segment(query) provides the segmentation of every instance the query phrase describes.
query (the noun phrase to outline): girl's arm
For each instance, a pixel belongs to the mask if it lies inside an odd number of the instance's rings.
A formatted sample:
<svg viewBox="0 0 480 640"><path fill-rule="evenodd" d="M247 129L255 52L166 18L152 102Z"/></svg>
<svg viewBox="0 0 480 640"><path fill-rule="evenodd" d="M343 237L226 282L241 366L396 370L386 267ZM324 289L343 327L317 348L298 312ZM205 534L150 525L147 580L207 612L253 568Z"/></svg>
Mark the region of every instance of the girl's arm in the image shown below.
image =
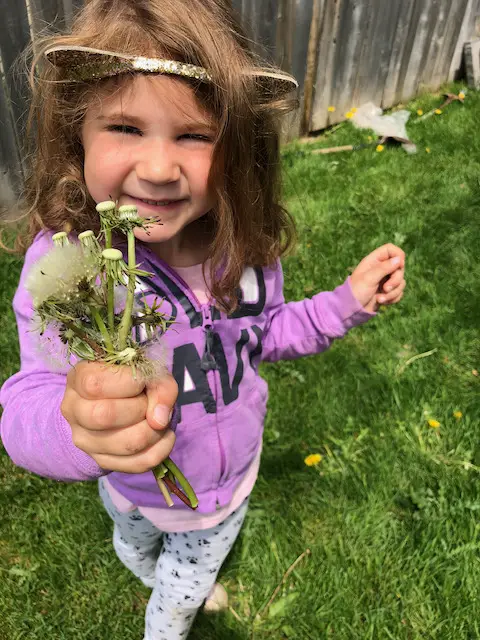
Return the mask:
<svg viewBox="0 0 480 640"><path fill-rule="evenodd" d="M283 277L280 266L269 274L274 274L273 291L273 306L266 329L263 342L263 359L269 361L294 358L318 353L327 349L334 339L341 338L353 327L361 324L373 317L380 304L396 304L402 298L406 283L404 278L405 264L405 253L398 247L392 244L386 244L372 252L362 260L345 283L330 292L319 293L311 299L285 304L283 294Z"/></svg>
<svg viewBox="0 0 480 640"><path fill-rule="evenodd" d="M280 266L275 270L274 297L275 304L271 311L262 342L262 360L272 362L280 360L288 360L319 353L328 349L334 340L343 337L351 328L364 323L377 314L366 311L353 295L349 278L333 291L318 293L311 298L296 302L285 303L283 293L283 274Z"/></svg>
<svg viewBox="0 0 480 640"><path fill-rule="evenodd" d="M0 402L4 409L0 425L0 432L4 447L15 464L41 476L63 481L75 481L95 479L107 473L96 464L92 458L73 445L70 426L62 414L60 408L66 386L67 364L54 373L38 350L39 333L31 330L31 321L33 313L30 297L24 287L25 278L32 264L51 248L51 240L49 234L40 234L27 252L19 286L15 295L13 305L16 316L19 336L21 363L20 371L7 380L0 391Z"/></svg>

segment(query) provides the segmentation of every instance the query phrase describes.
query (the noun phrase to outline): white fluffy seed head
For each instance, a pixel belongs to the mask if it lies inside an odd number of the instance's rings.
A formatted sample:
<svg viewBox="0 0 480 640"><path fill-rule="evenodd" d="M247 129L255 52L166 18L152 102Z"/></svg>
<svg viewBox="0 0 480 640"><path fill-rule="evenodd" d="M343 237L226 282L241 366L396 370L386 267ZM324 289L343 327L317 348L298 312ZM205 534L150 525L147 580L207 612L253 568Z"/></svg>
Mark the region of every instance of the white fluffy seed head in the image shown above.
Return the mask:
<svg viewBox="0 0 480 640"><path fill-rule="evenodd" d="M35 307L39 307L44 302L50 298L60 302L66 302L74 299L78 292L78 285L83 280L94 280L98 274L96 263L94 259L83 251L80 245L72 244L62 246L56 246L35 263L28 274L25 285L31 296Z"/></svg>

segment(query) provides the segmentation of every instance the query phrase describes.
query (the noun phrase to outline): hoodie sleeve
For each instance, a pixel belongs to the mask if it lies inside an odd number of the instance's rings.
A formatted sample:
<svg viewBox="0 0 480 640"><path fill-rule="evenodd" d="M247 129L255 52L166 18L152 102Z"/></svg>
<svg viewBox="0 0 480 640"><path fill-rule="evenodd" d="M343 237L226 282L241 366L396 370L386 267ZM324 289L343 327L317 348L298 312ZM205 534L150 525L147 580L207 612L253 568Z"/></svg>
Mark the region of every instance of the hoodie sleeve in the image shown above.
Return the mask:
<svg viewBox="0 0 480 640"><path fill-rule="evenodd" d="M281 360L288 360L319 353L328 349L333 340L344 337L350 329L366 322L377 314L367 312L353 295L349 278L333 291L322 292L301 301L285 303L283 291L283 275L280 262L276 269L271 271L273 282L273 305L270 311L262 343L262 360L270 362Z"/></svg>
<svg viewBox="0 0 480 640"><path fill-rule="evenodd" d="M4 409L1 419L0 432L3 444L9 456L16 465L41 476L62 481L78 481L95 479L108 473L100 468L90 456L73 445L70 426L62 414L60 408L66 386L66 374L70 365L62 365L62 369L53 371L38 349L38 333L30 331L33 312L31 299L24 286L26 276L32 266L51 246L50 234L40 233L27 252L18 288L14 297L13 306L16 316L19 337L21 364L20 371L6 381L0 391L0 402Z"/></svg>

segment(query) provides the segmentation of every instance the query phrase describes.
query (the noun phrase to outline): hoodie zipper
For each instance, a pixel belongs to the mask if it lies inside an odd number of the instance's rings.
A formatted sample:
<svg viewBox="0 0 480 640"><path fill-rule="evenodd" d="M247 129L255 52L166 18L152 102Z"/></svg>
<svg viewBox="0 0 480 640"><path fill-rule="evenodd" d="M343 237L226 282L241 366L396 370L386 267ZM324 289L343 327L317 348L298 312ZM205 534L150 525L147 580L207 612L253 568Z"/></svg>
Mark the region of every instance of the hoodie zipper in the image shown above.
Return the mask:
<svg viewBox="0 0 480 640"><path fill-rule="evenodd" d="M201 307L202 311L202 323L205 333L205 348L201 363L201 369L207 373L210 371L217 371L218 369L213 350L213 341L214 337L213 322L211 315L211 310L209 305ZM220 478L223 474L225 469L225 454L220 435L217 414L215 414L215 419L218 443L220 454ZM213 372L214 390L214 395L216 401L218 397L217 386L217 374Z"/></svg>
<svg viewBox="0 0 480 640"><path fill-rule="evenodd" d="M201 303L189 286L181 277L178 273L173 270L166 262L156 256L149 248L145 247L147 254L151 254L153 259L160 263L163 269L184 288L197 310L200 310L202 315L202 327L205 333L205 347L201 362L201 368L207 375L209 371L215 371L218 369L213 352L213 345L214 333L210 305ZM217 414L215 414L215 419L218 443L220 455L220 478L223 474L225 469L225 453L221 439L219 430ZM216 403L218 398L217 375L213 372L214 388L214 398Z"/></svg>

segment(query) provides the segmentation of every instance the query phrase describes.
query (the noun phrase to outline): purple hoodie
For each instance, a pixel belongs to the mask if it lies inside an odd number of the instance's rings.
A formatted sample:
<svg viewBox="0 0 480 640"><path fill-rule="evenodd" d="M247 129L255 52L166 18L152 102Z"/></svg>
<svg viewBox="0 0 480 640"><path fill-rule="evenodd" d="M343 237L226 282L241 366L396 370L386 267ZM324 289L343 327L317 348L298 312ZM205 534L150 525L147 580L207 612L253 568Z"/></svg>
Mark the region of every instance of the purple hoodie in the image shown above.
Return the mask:
<svg viewBox="0 0 480 640"><path fill-rule="evenodd" d="M175 271L157 257L146 244L138 243L138 260L153 276L142 280L137 292L151 303L154 297L163 298L162 311L173 316L175 323L165 334L168 356L168 367L178 383L176 442L171 457L187 476L199 499L198 512L210 513L230 502L233 493L255 456L261 443L267 399L267 383L257 374L260 361L271 362L315 354L326 350L334 339L343 337L350 328L365 322L374 315L365 311L353 295L348 280L332 292L323 292L303 301L286 303L283 294L283 277L280 262L273 268L247 268L240 282L241 304L229 317L208 304L201 304ZM147 507L165 507L164 501L152 473L132 474L105 471L89 456L74 446L69 425L60 411L69 365L54 371L37 348L38 334L29 330L33 313L31 299L24 286L25 278L33 264L52 247L51 233L40 233L29 248L13 304L19 330L21 370L5 382L0 393L0 402L4 408L1 424L1 437L6 450L15 464L41 476L63 481L93 480L108 473L111 485L135 505ZM175 508L187 509L175 496ZM142 339L141 328L137 328L137 339Z"/></svg>

